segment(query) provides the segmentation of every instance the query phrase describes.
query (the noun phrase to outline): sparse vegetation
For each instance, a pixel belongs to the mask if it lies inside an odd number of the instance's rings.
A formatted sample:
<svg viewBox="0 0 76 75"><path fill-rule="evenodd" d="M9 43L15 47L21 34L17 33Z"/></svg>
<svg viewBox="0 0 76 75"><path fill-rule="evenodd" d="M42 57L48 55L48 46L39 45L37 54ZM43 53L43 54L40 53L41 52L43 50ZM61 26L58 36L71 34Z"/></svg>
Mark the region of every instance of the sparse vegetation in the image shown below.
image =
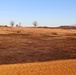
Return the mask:
<svg viewBox="0 0 76 75"><path fill-rule="evenodd" d="M37 27L38 25L37 21L34 21L33 23L34 27Z"/></svg>
<svg viewBox="0 0 76 75"><path fill-rule="evenodd" d="M0 70L0 74L3 75L34 75L40 74L41 75L48 75L52 74L53 75L60 74L64 75L65 72L65 75L76 75L76 64L75 66L76 60L73 59L76 59L76 39L76 35L72 35L75 34L76 34L76 30L75 29L72 33L71 30L54 29L50 29L46 28L47 29L41 28L30 28L16 27L12 28L4 27L0 27L0 58L0 65L1 63ZM66 34L68 35L65 35ZM58 37L59 36L61 37ZM23 63L25 64L22 64Z"/></svg>
<svg viewBox="0 0 76 75"><path fill-rule="evenodd" d="M53 35L59 35L55 32L50 33Z"/></svg>
<svg viewBox="0 0 76 75"><path fill-rule="evenodd" d="M66 38L71 40L75 40L76 38L76 36L67 36Z"/></svg>
<svg viewBox="0 0 76 75"><path fill-rule="evenodd" d="M19 27L17 23L16 26L17 27Z"/></svg>
<svg viewBox="0 0 76 75"><path fill-rule="evenodd" d="M15 22L13 21L10 22L10 23L12 27L14 26Z"/></svg>

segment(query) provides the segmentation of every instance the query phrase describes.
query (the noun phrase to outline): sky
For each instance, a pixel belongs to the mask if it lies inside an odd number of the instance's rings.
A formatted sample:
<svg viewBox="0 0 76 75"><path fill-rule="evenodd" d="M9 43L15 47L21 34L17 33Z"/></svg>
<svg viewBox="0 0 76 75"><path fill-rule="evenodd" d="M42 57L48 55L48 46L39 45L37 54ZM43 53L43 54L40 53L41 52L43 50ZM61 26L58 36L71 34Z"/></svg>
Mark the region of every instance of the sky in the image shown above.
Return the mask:
<svg viewBox="0 0 76 75"><path fill-rule="evenodd" d="M54 27L64 25L71 25L76 24L76 0L0 0L0 25L10 25L10 21L14 20L13 21L16 23L14 24L19 24L17 23L21 22L21 25L24 26L34 26L31 24L35 21L37 21L39 26L43 26Z"/></svg>

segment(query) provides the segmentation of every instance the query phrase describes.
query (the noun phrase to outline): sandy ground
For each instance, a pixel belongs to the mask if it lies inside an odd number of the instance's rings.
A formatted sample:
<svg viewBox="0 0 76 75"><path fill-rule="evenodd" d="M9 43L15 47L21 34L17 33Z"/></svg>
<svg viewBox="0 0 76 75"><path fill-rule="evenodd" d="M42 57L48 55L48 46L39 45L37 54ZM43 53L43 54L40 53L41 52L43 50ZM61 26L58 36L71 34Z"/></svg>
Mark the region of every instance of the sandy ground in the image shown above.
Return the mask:
<svg viewBox="0 0 76 75"><path fill-rule="evenodd" d="M22 64L18 64L10 65L12 64L8 65L1 65L0 68L0 75L76 75L76 60L63 60L59 61L53 61L38 63L40 62L36 63L30 63Z"/></svg>

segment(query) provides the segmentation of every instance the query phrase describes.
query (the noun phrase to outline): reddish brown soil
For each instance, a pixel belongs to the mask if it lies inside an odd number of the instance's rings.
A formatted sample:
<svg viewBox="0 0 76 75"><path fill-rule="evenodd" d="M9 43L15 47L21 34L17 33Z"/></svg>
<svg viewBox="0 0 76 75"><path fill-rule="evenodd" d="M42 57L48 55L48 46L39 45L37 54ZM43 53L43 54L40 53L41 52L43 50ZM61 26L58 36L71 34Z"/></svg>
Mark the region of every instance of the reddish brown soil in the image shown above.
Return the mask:
<svg viewBox="0 0 76 75"><path fill-rule="evenodd" d="M15 28L17 29L13 28L5 28L3 32L4 34L1 33L0 36L0 64L8 64L23 63L39 62L42 62L54 60L72 59L76 59L76 32L75 30L73 31L74 33L71 32L71 30L53 29L44 29L40 28L42 29L38 28L17 28L19 29Z"/></svg>

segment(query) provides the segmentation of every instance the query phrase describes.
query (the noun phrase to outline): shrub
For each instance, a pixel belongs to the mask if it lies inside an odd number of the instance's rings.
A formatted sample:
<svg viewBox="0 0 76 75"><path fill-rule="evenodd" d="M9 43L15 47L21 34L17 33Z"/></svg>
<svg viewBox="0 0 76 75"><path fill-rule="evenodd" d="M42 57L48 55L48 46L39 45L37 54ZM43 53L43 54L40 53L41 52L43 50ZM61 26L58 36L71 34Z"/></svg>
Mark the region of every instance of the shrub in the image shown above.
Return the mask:
<svg viewBox="0 0 76 75"><path fill-rule="evenodd" d="M57 35L57 33L55 32L50 33L53 35Z"/></svg>

